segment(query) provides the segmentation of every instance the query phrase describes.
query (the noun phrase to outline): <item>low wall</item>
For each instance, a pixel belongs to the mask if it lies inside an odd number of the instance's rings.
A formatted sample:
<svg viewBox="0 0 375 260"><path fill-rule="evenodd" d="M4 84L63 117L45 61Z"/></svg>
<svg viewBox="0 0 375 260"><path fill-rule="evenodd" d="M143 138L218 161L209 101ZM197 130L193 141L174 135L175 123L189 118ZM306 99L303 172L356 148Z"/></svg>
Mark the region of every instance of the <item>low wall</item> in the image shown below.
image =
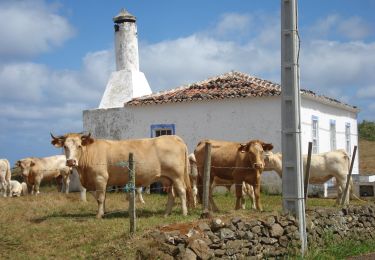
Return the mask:
<svg viewBox="0 0 375 260"><path fill-rule="evenodd" d="M137 253L137 259L250 259L277 258L288 255L294 255L299 253L300 244L298 228L298 224L293 216L270 214L264 213L261 219L247 219L236 217L224 222L220 218L194 223L176 224L161 228L146 235L143 244L139 246ZM363 240L375 238L375 205L368 205L364 206L352 206L343 209L321 208L308 211L306 216L308 239L309 246L324 246L326 235L330 234L334 240L338 242L349 237L354 239Z"/></svg>

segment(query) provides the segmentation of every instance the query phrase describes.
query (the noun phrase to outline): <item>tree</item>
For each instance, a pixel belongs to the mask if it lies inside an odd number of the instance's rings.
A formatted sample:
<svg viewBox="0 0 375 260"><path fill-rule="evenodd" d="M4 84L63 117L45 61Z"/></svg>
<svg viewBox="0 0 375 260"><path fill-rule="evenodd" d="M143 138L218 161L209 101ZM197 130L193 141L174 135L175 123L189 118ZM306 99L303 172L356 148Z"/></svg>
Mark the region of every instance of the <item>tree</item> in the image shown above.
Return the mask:
<svg viewBox="0 0 375 260"><path fill-rule="evenodd" d="M358 124L359 137L363 139L371 141L375 141L375 122L363 120L362 122Z"/></svg>

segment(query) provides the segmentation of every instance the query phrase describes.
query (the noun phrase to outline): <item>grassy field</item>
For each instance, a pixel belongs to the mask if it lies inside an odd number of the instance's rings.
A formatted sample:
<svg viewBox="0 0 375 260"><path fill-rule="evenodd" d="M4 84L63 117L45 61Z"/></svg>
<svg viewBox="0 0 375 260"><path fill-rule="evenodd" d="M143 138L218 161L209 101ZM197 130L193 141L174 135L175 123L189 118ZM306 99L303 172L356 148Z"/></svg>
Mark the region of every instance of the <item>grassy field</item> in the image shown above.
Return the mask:
<svg viewBox="0 0 375 260"><path fill-rule="evenodd" d="M0 225L1 229L0 242L0 259L38 259L107 258L134 259L135 246L139 244L141 236L148 231L167 224L193 221L197 221L201 212L198 208L185 217L181 216L181 209L178 199L171 216L166 218L163 217L167 197L163 195L145 195L146 205L137 205L138 227L137 233L131 238L128 233L129 223L127 211L128 204L123 193L108 193L107 198L107 213L102 221L95 218L97 205L92 196L88 194L88 203L79 202L79 194L77 193L67 195L56 192L52 187L44 187L40 195L15 198L0 198ZM261 217L262 214L251 210L234 211L234 197L230 194L224 194L214 196L222 211L216 215L226 219L232 216ZM281 196L270 196L262 194L262 202L266 212L281 211ZM334 200L328 199L308 199L308 207L321 206L334 206Z"/></svg>

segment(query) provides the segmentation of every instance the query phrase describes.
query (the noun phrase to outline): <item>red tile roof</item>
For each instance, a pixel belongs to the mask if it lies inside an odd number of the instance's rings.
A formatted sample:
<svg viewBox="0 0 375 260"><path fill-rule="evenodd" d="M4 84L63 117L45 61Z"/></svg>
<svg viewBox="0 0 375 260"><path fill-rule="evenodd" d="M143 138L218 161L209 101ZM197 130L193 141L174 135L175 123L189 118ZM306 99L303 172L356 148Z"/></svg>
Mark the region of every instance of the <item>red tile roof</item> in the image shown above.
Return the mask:
<svg viewBox="0 0 375 260"><path fill-rule="evenodd" d="M127 106L134 106L152 104L157 104L183 102L218 99L241 98L252 97L277 96L281 95L281 89L280 85L267 80L262 79L239 72L230 72L206 80L177 88L152 94L136 98L134 98L125 104ZM334 99L324 96L320 96L309 90L301 90L302 95L314 97L326 102L333 103L356 109L356 107L351 106Z"/></svg>

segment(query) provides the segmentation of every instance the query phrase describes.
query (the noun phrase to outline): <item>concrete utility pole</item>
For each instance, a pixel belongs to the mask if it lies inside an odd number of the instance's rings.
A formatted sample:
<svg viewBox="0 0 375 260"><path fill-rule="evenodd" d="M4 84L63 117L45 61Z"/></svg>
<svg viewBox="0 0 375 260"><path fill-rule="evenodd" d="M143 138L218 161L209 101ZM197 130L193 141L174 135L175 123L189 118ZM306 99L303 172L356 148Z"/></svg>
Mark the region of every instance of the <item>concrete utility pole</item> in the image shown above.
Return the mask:
<svg viewBox="0 0 375 260"><path fill-rule="evenodd" d="M297 0L281 0L281 72L282 102L281 106L282 120L282 155L283 175L282 179L283 207L284 211L295 215L298 220L302 254L304 254L307 248L306 226L305 219L304 185L302 164L301 141L300 97L299 76L299 67L298 62L299 50L297 24Z"/></svg>

